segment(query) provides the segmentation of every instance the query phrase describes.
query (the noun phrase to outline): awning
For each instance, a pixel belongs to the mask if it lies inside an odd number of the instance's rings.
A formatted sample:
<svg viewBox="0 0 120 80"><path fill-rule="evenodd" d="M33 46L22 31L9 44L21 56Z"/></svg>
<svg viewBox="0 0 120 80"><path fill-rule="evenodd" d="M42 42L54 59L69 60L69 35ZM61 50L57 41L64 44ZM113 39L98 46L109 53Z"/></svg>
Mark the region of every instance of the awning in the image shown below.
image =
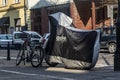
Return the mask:
<svg viewBox="0 0 120 80"><path fill-rule="evenodd" d="M0 18L0 26L10 25L9 24L9 17L3 17L5 18Z"/></svg>

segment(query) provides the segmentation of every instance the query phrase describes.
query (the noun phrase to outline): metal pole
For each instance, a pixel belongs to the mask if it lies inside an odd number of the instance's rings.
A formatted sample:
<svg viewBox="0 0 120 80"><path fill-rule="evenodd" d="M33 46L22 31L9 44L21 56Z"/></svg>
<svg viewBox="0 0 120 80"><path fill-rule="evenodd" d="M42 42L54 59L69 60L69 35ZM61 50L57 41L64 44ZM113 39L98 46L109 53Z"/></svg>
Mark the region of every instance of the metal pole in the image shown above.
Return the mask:
<svg viewBox="0 0 120 80"><path fill-rule="evenodd" d="M8 41L7 50L7 60L10 60L10 43Z"/></svg>
<svg viewBox="0 0 120 80"><path fill-rule="evenodd" d="M92 29L94 30L96 25L95 14L95 4L94 0L92 0Z"/></svg>
<svg viewBox="0 0 120 80"><path fill-rule="evenodd" d="M105 25L104 20L104 1L102 0L102 19L103 17L102 22L102 27L103 29Z"/></svg>
<svg viewBox="0 0 120 80"><path fill-rule="evenodd" d="M27 15L26 12L26 0L24 0L24 17L25 23L25 27L27 27L26 16Z"/></svg>
<svg viewBox="0 0 120 80"><path fill-rule="evenodd" d="M120 0L118 0L118 13L116 25L116 36L117 48L114 58L114 71L120 71Z"/></svg>

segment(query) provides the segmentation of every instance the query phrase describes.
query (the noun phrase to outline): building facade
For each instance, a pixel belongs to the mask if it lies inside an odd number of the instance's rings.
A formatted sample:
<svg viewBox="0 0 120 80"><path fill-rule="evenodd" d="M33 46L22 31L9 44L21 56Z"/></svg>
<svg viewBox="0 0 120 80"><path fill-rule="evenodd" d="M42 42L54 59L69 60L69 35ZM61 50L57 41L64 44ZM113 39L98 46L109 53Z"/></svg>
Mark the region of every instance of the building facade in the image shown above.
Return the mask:
<svg viewBox="0 0 120 80"><path fill-rule="evenodd" d="M103 27L107 27L114 26L115 21L117 13L117 0L72 0L75 2L71 3L70 11L71 9L71 17L73 18L73 22L76 27L82 29L94 29Z"/></svg>
<svg viewBox="0 0 120 80"><path fill-rule="evenodd" d="M13 31L17 31L22 29L24 27L25 29L25 3L24 5L25 0L0 0L0 33L12 33Z"/></svg>
<svg viewBox="0 0 120 80"><path fill-rule="evenodd" d="M113 26L114 24L114 20L116 19L117 11L117 0L35 0L37 1L33 3L32 0L29 0L28 4L31 11L31 29L37 31L42 34L49 32L49 18L48 16L53 13L58 12L62 12L69 16L73 19L73 23L77 29L78 28L88 30L94 29L102 27L106 27Z"/></svg>
<svg viewBox="0 0 120 80"><path fill-rule="evenodd" d="M36 31L41 34L43 34L49 32L49 26L50 26L49 22L49 18L48 16L53 13L60 12L62 12L69 16L73 19L73 24L74 24L76 28L85 29L89 30L90 29L94 29L105 26L109 26L114 25L114 23L117 13L117 9L116 4L115 6L117 0L0 0L0 33L12 33L13 31L26 30L31 30Z"/></svg>
<svg viewBox="0 0 120 80"><path fill-rule="evenodd" d="M49 18L48 16L53 13L59 12L63 12L69 16L70 16L70 0L34 0L36 1L32 0L29 0L28 3L28 8L30 9L31 17L31 30L36 31L41 34L43 35L44 33L48 33L49 31L49 26L50 26L49 22Z"/></svg>

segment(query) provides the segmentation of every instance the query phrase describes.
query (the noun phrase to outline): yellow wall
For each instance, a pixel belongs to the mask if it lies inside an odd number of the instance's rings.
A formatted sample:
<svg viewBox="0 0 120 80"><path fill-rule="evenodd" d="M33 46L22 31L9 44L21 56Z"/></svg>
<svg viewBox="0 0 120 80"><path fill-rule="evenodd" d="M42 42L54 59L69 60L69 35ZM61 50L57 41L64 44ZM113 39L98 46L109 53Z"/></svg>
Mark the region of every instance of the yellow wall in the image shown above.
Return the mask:
<svg viewBox="0 0 120 80"><path fill-rule="evenodd" d="M28 30L31 30L31 19L30 10L27 10L26 12L27 16L26 14L26 20L27 18L26 22L28 25Z"/></svg>
<svg viewBox="0 0 120 80"><path fill-rule="evenodd" d="M20 2L18 3L14 3L15 0L8 0L8 2L6 6L2 6L2 0L0 0L0 12L3 11L10 10L11 9L24 7L24 0L20 0Z"/></svg>
<svg viewBox="0 0 120 80"><path fill-rule="evenodd" d="M14 19L17 18L21 18L21 26L24 26L25 25L25 21L24 18L25 20L24 15L25 17L24 12L24 0L20 0L20 2L18 3L14 3L14 0L8 0L8 4L6 6L2 6L2 0L0 0L0 18L5 17L10 17L10 27L15 27Z"/></svg>
<svg viewBox="0 0 120 80"><path fill-rule="evenodd" d="M18 10L13 10L6 12L0 12L0 18L4 17L8 17L9 15L10 19L10 26L14 26L12 27L16 26L14 24L14 19L17 18L21 18L21 26L24 26L25 22L24 21L24 9L16 9Z"/></svg>

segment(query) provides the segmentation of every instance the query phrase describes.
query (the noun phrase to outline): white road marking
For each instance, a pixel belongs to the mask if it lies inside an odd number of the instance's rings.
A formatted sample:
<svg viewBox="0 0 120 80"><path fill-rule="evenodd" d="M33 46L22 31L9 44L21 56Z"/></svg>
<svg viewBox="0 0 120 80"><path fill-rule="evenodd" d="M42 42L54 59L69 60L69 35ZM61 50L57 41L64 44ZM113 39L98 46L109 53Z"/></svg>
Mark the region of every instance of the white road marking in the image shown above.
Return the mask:
<svg viewBox="0 0 120 80"><path fill-rule="evenodd" d="M58 77L47 75L42 75L36 74L26 73L15 71L8 70L0 69L1 72L12 73L13 74L17 74L29 76L38 76L51 78L63 80L74 80L76 79L66 78Z"/></svg>
<svg viewBox="0 0 120 80"><path fill-rule="evenodd" d="M115 65L110 65L102 64L98 64L94 67L113 67Z"/></svg>
<svg viewBox="0 0 120 80"><path fill-rule="evenodd" d="M0 57L0 59L7 59L7 57ZM9 57L14 60L17 58L15 57Z"/></svg>
<svg viewBox="0 0 120 80"><path fill-rule="evenodd" d="M34 76L38 74L32 74L19 72L15 71L5 70L0 70L0 71L10 73L16 74L20 74L30 76Z"/></svg>

